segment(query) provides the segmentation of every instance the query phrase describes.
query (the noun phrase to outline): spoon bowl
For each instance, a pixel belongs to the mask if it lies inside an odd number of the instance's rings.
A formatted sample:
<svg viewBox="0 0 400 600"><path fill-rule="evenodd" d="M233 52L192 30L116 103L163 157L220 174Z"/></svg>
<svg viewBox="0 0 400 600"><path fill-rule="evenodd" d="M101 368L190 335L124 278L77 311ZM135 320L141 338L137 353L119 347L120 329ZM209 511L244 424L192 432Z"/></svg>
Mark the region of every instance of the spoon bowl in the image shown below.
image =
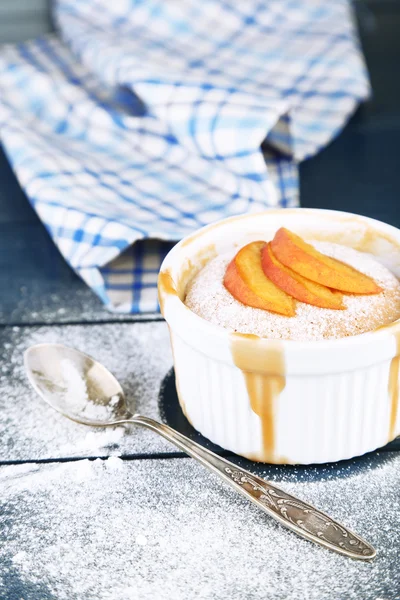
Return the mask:
<svg viewBox="0 0 400 600"><path fill-rule="evenodd" d="M24 358L25 369L30 382L38 394L53 408L73 421L90 426L99 427L114 425L117 420L132 418L132 414L127 408L126 400L122 387L112 373L100 363L89 356L79 351L61 344L39 344L29 348L25 353Z"/></svg>
<svg viewBox="0 0 400 600"><path fill-rule="evenodd" d="M352 558L363 560L371 560L377 554L371 545L356 534L314 507L293 496L276 486L226 460L187 438L167 425L145 416L130 413L127 408L125 396L120 385L114 376L101 364L86 354L60 344L39 344L28 349L24 356L25 367L29 381L40 396L57 411L72 420L82 424L98 427L110 426L128 423L143 426L157 433L199 462L277 521L302 537Z"/></svg>

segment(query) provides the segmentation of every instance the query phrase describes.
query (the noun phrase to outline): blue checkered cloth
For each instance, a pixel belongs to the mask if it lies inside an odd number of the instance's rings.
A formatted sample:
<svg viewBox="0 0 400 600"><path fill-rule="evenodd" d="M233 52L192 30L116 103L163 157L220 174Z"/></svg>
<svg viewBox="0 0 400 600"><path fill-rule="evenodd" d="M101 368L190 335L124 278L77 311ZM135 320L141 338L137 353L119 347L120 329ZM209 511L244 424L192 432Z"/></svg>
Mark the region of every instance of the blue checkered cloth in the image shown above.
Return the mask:
<svg viewBox="0 0 400 600"><path fill-rule="evenodd" d="M313 155L338 133L359 102L369 95L369 82L347 1L324 2L303 0L236 1L232 0L112 0L59 0L53 10L60 34L13 46L5 46L0 53L0 136L7 155L25 192L66 260L111 310L126 312L157 311L156 281L161 261L173 243L194 230L221 218L263 210L267 207L298 205L298 161Z"/></svg>

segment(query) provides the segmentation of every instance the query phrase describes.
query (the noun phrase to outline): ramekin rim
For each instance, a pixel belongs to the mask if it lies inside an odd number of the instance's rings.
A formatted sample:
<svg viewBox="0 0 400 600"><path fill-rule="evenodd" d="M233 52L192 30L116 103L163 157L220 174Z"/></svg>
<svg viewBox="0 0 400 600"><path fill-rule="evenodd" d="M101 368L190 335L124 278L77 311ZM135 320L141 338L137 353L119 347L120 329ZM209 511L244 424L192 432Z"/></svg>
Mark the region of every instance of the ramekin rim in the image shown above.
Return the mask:
<svg viewBox="0 0 400 600"><path fill-rule="evenodd" d="M313 214L329 214L342 215L350 218L357 217L368 223L383 226L398 233L400 246L400 229L382 221L358 214L328 209L294 207L294 208L274 208L259 212L228 217L205 226L186 236L172 248L164 259L160 269L160 274L168 272L171 260L181 247L188 244L202 234L214 228L245 218L255 217L273 213L283 212L288 213L305 212ZM356 346L375 341L381 338L391 338L391 327L400 322L400 318L387 325L359 334L338 338L315 340L296 340L277 338L269 338L258 336L253 340L249 338L248 343L263 341L265 343L278 341L294 351L307 350L311 351L325 348L332 349L339 349L343 346L347 347ZM178 296L167 293L163 303L189 317L198 328L207 329L210 335L228 339L236 332L213 323L201 317L188 308ZM173 328L170 317L167 322Z"/></svg>

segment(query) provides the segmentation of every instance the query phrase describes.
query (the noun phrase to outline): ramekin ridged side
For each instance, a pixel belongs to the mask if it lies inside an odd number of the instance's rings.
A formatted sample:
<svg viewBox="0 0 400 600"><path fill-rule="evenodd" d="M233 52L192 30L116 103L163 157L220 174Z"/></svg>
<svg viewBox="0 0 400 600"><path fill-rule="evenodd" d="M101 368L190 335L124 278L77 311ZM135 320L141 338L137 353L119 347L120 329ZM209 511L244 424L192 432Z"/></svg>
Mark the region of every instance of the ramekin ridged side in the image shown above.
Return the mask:
<svg viewBox="0 0 400 600"><path fill-rule="evenodd" d="M400 245L400 231L385 224L358 216L330 211L296 209L268 212L224 221L204 229L184 240L171 251L162 265L161 273L169 276L176 287L176 294L160 285L160 297L163 314L170 327L178 394L182 408L192 425L211 441L229 450L254 460L264 460L261 420L251 407L244 374L235 364L232 354L232 333L205 321L189 310L183 303L185 288L192 272L203 264L205 256L260 238L263 231L265 240L282 224L304 232L327 230L349 245L366 234L363 228L373 229L382 235L381 253L377 257L400 275L400 249L396 257L393 251L394 244ZM393 398L389 392L389 377L397 349L395 326L348 338L315 342L281 341L285 363L285 386L275 404L273 431L275 440L273 455L268 458L268 462L303 464L330 462L354 457L382 446L400 433L400 410L393 406ZM257 345L257 353L267 351L269 340L245 340L251 349ZM384 245L392 241L393 248Z"/></svg>

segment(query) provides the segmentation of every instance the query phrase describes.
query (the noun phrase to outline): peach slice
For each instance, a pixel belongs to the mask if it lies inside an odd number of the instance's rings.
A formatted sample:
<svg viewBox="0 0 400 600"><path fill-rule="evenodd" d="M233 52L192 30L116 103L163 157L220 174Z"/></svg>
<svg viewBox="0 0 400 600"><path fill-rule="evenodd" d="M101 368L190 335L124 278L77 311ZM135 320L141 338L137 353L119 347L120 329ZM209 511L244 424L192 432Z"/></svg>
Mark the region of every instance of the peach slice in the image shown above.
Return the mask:
<svg viewBox="0 0 400 600"><path fill-rule="evenodd" d="M376 284L374 280L346 264L320 253L311 245L305 242L302 238L285 228L280 228L271 243L272 252L281 263L306 278L322 285L344 292L356 294L376 294L383 290Z"/></svg>
<svg viewBox="0 0 400 600"><path fill-rule="evenodd" d="M266 242L253 242L241 248L228 266L224 279L224 284L226 288L234 297L245 305L263 309L278 313L287 316L294 316L295 312L293 299L280 289L266 277L263 271L261 263L261 252Z"/></svg>
<svg viewBox="0 0 400 600"><path fill-rule="evenodd" d="M345 309L343 302L343 296L338 292L334 292L326 287L305 278L286 266L279 262L272 252L271 244L269 243L262 249L262 267L266 276L282 290L299 301L322 308L335 309Z"/></svg>
<svg viewBox="0 0 400 600"><path fill-rule="evenodd" d="M250 289L241 278L239 274L234 260L232 260L227 268L224 279L224 285L234 298L247 306L260 309L269 310L270 304L266 302L261 298L255 294Z"/></svg>

